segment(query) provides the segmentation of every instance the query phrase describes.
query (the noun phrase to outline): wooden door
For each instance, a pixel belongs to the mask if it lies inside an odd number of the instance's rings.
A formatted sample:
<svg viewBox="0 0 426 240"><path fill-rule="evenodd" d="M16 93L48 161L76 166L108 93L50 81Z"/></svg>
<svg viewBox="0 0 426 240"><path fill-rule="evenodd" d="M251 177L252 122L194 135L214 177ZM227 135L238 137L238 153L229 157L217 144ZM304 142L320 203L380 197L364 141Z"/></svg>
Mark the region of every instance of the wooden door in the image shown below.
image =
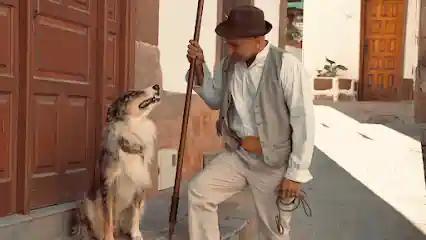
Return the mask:
<svg viewBox="0 0 426 240"><path fill-rule="evenodd" d="M33 209L74 200L82 197L83 192L88 189L93 175L95 140L95 105L97 77L96 71L97 19L97 5L100 0L69 0L65 1L31 0L32 27L30 33L30 67L31 71L29 85L29 111L27 115L28 123L28 140L29 146L27 179L29 208Z"/></svg>
<svg viewBox="0 0 426 240"><path fill-rule="evenodd" d="M403 63L406 5L405 0L364 0L364 14L363 57L361 85L361 100L375 100L394 101L399 99L398 95L402 84Z"/></svg>
<svg viewBox="0 0 426 240"><path fill-rule="evenodd" d="M104 76L101 87L103 92L102 96L103 112L102 111L103 125L106 121L106 112L108 107L121 91L124 90L123 79L120 79L120 74L121 66L118 65L123 48L121 47L120 43L122 43L120 24L123 12L119 10L124 1L118 0L106 0L106 13L105 22L106 30L103 31L105 35L103 43L105 47L104 52Z"/></svg>
<svg viewBox="0 0 426 240"><path fill-rule="evenodd" d="M19 64L18 48L19 44L18 33L18 16L19 8L18 1L14 0L0 0L0 217L13 213L15 212L16 186L16 175L17 157L16 153L17 141L18 104L19 74L18 68Z"/></svg>

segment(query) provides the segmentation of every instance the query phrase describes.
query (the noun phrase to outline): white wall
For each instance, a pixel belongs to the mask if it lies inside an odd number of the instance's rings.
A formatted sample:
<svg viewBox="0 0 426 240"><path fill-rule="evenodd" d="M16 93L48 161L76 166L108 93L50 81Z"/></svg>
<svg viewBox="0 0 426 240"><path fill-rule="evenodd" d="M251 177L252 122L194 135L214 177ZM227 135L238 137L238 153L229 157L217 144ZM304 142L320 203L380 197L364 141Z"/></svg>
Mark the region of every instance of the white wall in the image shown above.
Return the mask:
<svg viewBox="0 0 426 240"><path fill-rule="evenodd" d="M159 39L160 59L163 75L163 87L165 91L186 93L186 84L184 78L189 66L186 56L189 40L193 38L198 0L160 0L159 13ZM215 61L216 45L216 35L214 31L217 23L217 1L209 1L204 1L204 7L200 38L200 44L203 49L207 63L212 70Z"/></svg>
<svg viewBox="0 0 426 240"><path fill-rule="evenodd" d="M278 46L279 36L279 28L280 0L254 0L254 5L259 8L263 10L265 15L265 20L269 21L273 26L272 30L270 31L266 37L267 41L268 40L274 45Z"/></svg>
<svg viewBox="0 0 426 240"><path fill-rule="evenodd" d="M360 42L360 24L361 0L304 0L304 18L303 61L309 73L314 77L317 69L321 69L325 63L325 56L349 68L345 75L353 78L358 79ZM413 70L417 62L417 58L418 44L417 40L419 24L419 0L409 0L406 32L404 66L404 78L413 78Z"/></svg>
<svg viewBox="0 0 426 240"><path fill-rule="evenodd" d="M159 39L160 59L163 75L163 87L166 91L186 93L186 84L184 80L185 74L189 67L186 57L187 45L189 40L193 38L197 6L199 0L160 0L159 19ZM214 30L217 24L217 1L208 0L204 2L204 7L200 40L200 44L203 48L207 63L212 70L215 61L216 47L216 34ZM255 5L265 12L265 18L272 23L273 28L266 38L274 44L278 46L279 30L279 8L280 0L255 0Z"/></svg>

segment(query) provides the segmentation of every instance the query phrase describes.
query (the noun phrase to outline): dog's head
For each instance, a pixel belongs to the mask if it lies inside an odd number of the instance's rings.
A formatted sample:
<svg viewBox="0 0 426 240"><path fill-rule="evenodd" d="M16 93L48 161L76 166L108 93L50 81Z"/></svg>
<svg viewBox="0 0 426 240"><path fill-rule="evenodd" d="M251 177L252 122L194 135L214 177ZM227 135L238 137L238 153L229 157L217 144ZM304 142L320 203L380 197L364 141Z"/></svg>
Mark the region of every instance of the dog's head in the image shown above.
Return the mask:
<svg viewBox="0 0 426 240"><path fill-rule="evenodd" d="M109 107L107 113L107 122L112 122L121 121L146 117L154 108L160 101L160 88L158 84L155 85L142 90L136 91L137 90L127 92L115 100Z"/></svg>

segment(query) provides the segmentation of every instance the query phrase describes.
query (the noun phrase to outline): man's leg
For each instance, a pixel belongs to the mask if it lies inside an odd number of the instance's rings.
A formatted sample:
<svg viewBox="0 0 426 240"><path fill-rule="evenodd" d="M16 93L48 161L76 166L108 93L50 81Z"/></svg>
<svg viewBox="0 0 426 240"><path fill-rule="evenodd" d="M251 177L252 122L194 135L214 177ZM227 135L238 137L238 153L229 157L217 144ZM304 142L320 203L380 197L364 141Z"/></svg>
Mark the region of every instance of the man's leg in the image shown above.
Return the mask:
<svg viewBox="0 0 426 240"><path fill-rule="evenodd" d="M236 153L226 152L219 155L208 164L206 168L199 173L190 181L188 190L189 198L189 230L190 240L219 240L220 236L218 224L217 205L231 196L245 188L247 184L246 180L242 173L245 169L245 165Z"/></svg>
<svg viewBox="0 0 426 240"><path fill-rule="evenodd" d="M267 240L289 240L290 222L292 213L290 212L281 211L280 216L280 224L283 230L283 234L279 233L277 224L278 208L276 204L277 196L276 189L283 178L284 173L284 169L273 169L266 166L258 159L253 159L248 162L251 169L246 173L247 181L252 192L254 201L258 216L258 222L259 230ZM284 209L288 209L292 206L279 206Z"/></svg>

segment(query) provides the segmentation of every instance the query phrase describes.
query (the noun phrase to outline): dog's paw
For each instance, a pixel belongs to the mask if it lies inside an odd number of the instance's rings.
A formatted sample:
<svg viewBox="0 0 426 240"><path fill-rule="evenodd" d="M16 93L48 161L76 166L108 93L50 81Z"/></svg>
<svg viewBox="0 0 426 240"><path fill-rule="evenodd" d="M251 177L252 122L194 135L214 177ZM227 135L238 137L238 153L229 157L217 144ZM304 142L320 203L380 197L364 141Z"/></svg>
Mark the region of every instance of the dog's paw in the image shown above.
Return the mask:
<svg viewBox="0 0 426 240"><path fill-rule="evenodd" d="M105 236L104 240L115 240L114 236L112 235L109 235Z"/></svg>
<svg viewBox="0 0 426 240"><path fill-rule="evenodd" d="M130 149L132 150L129 152L136 154L142 154L144 149L144 147L142 145L138 144L133 144Z"/></svg>
<svg viewBox="0 0 426 240"><path fill-rule="evenodd" d="M131 239L134 240L143 240L143 239L142 235L140 231L135 231L131 233Z"/></svg>

